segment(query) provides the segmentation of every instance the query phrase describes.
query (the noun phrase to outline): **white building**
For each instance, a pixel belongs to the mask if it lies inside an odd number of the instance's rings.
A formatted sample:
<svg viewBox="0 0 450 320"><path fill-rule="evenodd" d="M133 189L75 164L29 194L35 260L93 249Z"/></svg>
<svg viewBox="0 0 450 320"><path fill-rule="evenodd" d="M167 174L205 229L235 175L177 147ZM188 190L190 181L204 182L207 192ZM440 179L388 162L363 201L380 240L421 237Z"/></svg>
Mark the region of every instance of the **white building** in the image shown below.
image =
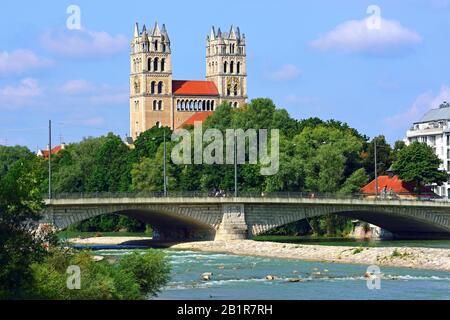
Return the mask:
<svg viewBox="0 0 450 320"><path fill-rule="evenodd" d="M415 122L411 128L407 131L406 144L410 144L416 141L427 144L432 147L437 156L442 160L441 169L450 173L450 103L445 102L438 108L429 110L419 121ZM433 191L441 196L450 198L450 183L448 182L440 186L435 186Z"/></svg>

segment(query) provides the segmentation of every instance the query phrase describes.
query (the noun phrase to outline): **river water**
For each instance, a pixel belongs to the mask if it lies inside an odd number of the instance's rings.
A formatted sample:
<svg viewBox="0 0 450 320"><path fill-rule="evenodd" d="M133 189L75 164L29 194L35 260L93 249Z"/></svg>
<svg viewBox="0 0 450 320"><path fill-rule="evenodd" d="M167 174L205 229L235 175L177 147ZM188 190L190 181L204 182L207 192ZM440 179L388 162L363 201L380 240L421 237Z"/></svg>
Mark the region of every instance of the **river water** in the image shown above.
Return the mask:
<svg viewBox="0 0 450 320"><path fill-rule="evenodd" d="M243 256L185 251L164 250L167 254L172 267L172 277L170 282L156 299L186 299L190 300L203 299L254 299L258 300L293 299L427 299L450 299L450 273L425 270L385 267L381 267L382 278L380 284L380 289L368 289L367 280L364 276L368 266L361 265L339 264ZM120 256L133 251L142 251L146 249L120 250L98 250L95 254ZM206 272L212 272L211 281L202 281L201 275ZM274 281L268 281L264 278L268 275L276 276Z"/></svg>

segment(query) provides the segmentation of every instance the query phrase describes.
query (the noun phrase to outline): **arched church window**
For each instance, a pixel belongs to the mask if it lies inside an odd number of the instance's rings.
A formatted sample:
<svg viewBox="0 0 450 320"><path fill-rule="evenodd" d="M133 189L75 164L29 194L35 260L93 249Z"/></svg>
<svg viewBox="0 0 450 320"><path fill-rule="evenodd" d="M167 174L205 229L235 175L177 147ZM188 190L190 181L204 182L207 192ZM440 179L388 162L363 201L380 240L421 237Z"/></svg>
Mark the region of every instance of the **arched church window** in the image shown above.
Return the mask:
<svg viewBox="0 0 450 320"><path fill-rule="evenodd" d="M161 72L164 72L165 70L165 60L163 57L161 60Z"/></svg>
<svg viewBox="0 0 450 320"><path fill-rule="evenodd" d="M226 61L224 63L224 73L227 73L227 67L228 65Z"/></svg>
<svg viewBox="0 0 450 320"><path fill-rule="evenodd" d="M233 73L234 71L234 61L231 61L230 64L230 73Z"/></svg>
<svg viewBox="0 0 450 320"><path fill-rule="evenodd" d="M151 71L151 62L152 64L151 58L148 58L147 63L147 70L150 71Z"/></svg>
<svg viewBox="0 0 450 320"><path fill-rule="evenodd" d="M166 46L163 42L162 47L162 51L165 52L166 52Z"/></svg>
<svg viewBox="0 0 450 320"><path fill-rule="evenodd" d="M154 50L157 51L158 51L158 40L155 40L154 45Z"/></svg>
<svg viewBox="0 0 450 320"><path fill-rule="evenodd" d="M155 89L156 83L157 82L153 81L151 83L151 94L155 94Z"/></svg>
<svg viewBox="0 0 450 320"><path fill-rule="evenodd" d="M163 92L163 83L161 80L158 84L158 94L162 94Z"/></svg>
<svg viewBox="0 0 450 320"><path fill-rule="evenodd" d="M214 101L211 101L211 110L214 111Z"/></svg>
<svg viewBox="0 0 450 320"><path fill-rule="evenodd" d="M236 69L238 75L239 74L240 74L241 65L240 62L237 62L237 69L236 67L237 71Z"/></svg>
<svg viewBox="0 0 450 320"><path fill-rule="evenodd" d="M154 59L153 68L154 68L153 71L156 71L154 72L158 71L158 69L159 59L157 58Z"/></svg>
<svg viewBox="0 0 450 320"><path fill-rule="evenodd" d="M159 111L163 110L163 107L161 99L158 103L158 109Z"/></svg>
<svg viewBox="0 0 450 320"><path fill-rule="evenodd" d="M153 111L156 111L157 109L157 101L155 100L153 100Z"/></svg>

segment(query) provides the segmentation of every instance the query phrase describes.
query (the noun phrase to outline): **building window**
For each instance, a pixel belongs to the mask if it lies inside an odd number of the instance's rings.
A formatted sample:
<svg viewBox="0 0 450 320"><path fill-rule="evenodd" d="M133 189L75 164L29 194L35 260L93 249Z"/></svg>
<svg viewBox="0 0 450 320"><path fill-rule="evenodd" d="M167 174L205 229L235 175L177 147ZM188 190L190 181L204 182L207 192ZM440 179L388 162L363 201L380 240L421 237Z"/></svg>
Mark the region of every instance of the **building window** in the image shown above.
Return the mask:
<svg viewBox="0 0 450 320"><path fill-rule="evenodd" d="M158 110L161 111L163 110L163 104L161 103L164 103L160 100L158 103Z"/></svg>
<svg viewBox="0 0 450 320"><path fill-rule="evenodd" d="M224 73L227 73L227 62L224 62Z"/></svg>
<svg viewBox="0 0 450 320"><path fill-rule="evenodd" d="M162 94L163 92L163 83L161 80L158 84L158 94Z"/></svg>
<svg viewBox="0 0 450 320"><path fill-rule="evenodd" d="M155 89L156 83L157 82L153 81L151 83L151 94L155 94Z"/></svg>
<svg viewBox="0 0 450 320"><path fill-rule="evenodd" d="M161 124L158 120L155 124L156 127L159 128L161 127Z"/></svg>
<svg viewBox="0 0 450 320"><path fill-rule="evenodd" d="M153 65L154 69L153 70L154 72L158 71L158 68L159 60L160 59L156 58L155 57Z"/></svg>
<svg viewBox="0 0 450 320"><path fill-rule="evenodd" d="M230 64L230 73L234 73L234 61L231 61Z"/></svg>
<svg viewBox="0 0 450 320"><path fill-rule="evenodd" d="M161 72L164 72L165 70L165 60L163 57L161 60Z"/></svg>
<svg viewBox="0 0 450 320"><path fill-rule="evenodd" d="M153 102L153 111L156 111L157 109L157 102L155 99Z"/></svg>
<svg viewBox="0 0 450 320"><path fill-rule="evenodd" d="M154 50L157 51L158 51L158 43L157 39L154 43Z"/></svg>
<svg viewBox="0 0 450 320"><path fill-rule="evenodd" d="M237 74L240 74L240 62L237 62Z"/></svg>
<svg viewBox="0 0 450 320"><path fill-rule="evenodd" d="M151 58L148 58L147 65L147 70L150 71L151 71Z"/></svg>

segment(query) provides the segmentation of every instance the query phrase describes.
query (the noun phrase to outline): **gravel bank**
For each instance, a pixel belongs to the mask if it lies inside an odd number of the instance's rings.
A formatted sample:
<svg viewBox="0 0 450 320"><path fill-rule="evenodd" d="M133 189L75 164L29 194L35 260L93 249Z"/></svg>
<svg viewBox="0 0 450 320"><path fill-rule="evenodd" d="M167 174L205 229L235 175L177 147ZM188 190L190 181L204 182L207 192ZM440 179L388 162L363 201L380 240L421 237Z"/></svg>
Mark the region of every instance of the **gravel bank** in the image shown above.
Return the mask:
<svg viewBox="0 0 450 320"><path fill-rule="evenodd" d="M211 241L183 243L171 246L171 249L201 251L265 257L295 259L336 263L343 263L399 267L436 270L445 271L450 271L450 249L425 248L385 247L378 247L370 248L360 247L309 245L288 244L269 242L260 242L249 240L237 241L219 241L215 242Z"/></svg>
<svg viewBox="0 0 450 320"><path fill-rule="evenodd" d="M89 245L118 245L126 243L132 241L134 242L139 241L149 241L153 239L150 237L91 237L89 238L73 238L67 239L67 241L74 244Z"/></svg>

